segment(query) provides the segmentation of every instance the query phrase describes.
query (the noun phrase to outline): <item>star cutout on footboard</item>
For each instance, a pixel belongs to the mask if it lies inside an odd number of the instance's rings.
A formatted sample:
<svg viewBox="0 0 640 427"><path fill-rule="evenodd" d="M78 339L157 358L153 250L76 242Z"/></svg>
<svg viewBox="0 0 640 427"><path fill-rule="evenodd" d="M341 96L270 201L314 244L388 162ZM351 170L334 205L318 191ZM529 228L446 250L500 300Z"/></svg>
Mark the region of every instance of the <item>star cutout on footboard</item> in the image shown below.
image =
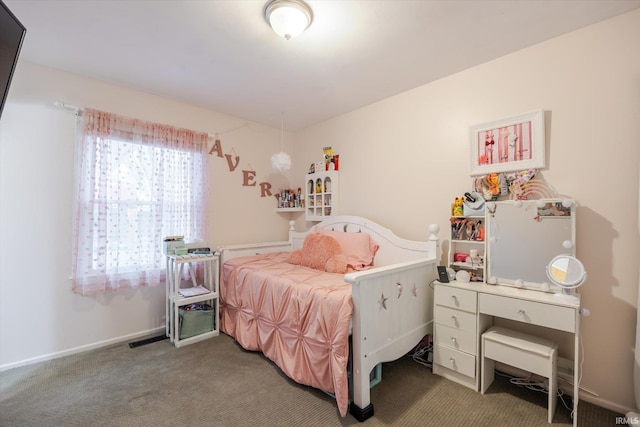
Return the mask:
<svg viewBox="0 0 640 427"><path fill-rule="evenodd" d="M378 302L380 306L380 309L387 309L386 302L389 299L384 296L384 292L383 294L382 292L381 297Z"/></svg>

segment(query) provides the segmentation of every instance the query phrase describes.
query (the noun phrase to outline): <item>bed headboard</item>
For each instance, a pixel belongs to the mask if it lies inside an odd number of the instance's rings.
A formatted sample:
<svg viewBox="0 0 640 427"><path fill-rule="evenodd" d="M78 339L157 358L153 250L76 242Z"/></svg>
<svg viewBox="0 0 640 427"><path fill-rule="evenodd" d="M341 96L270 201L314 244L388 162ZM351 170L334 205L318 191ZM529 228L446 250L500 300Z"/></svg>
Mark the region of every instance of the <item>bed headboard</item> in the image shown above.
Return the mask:
<svg viewBox="0 0 640 427"><path fill-rule="evenodd" d="M331 230L338 232L361 232L368 233L380 246L374 260L374 266L376 267L425 258L438 259L438 239L437 234L440 227L436 224L431 224L428 228L430 235L428 241L416 241L404 239L397 236L390 230L368 219L356 216L334 216L315 225L305 232L298 232L290 229L289 238L293 250L301 248L305 237L319 228Z"/></svg>

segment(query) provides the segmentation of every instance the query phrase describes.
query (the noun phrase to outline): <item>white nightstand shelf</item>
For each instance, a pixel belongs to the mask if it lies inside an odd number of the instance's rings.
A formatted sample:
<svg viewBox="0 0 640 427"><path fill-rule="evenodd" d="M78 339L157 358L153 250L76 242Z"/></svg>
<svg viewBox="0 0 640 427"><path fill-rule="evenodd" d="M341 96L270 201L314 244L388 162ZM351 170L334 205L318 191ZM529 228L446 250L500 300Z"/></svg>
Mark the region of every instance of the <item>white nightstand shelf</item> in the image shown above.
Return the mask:
<svg viewBox="0 0 640 427"><path fill-rule="evenodd" d="M177 348L219 335L219 279L218 275L219 263L219 255L216 253L206 254L167 255L167 273L166 288L167 292L166 315L166 334ZM192 336L182 338L181 308L184 316L205 316L207 325L210 317L211 329L206 325L204 330ZM196 269L200 266L202 270L201 274L203 281L202 285L208 292L192 296L181 296L180 293L183 271L187 265L192 286L198 286ZM202 310L184 311L184 307L203 302L212 309Z"/></svg>

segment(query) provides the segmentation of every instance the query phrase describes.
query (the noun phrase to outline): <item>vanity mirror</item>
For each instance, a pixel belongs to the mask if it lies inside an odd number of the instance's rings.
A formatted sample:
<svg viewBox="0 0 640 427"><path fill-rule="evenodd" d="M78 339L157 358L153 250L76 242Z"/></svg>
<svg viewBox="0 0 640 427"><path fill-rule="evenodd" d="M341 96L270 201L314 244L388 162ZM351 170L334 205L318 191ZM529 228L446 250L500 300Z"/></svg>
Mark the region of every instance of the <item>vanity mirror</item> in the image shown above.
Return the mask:
<svg viewBox="0 0 640 427"><path fill-rule="evenodd" d="M546 273L549 261L560 255L575 255L575 201L567 199L544 199L540 200L486 202L487 246L487 283L520 287L544 291L560 289L557 285L549 285L549 279Z"/></svg>
<svg viewBox="0 0 640 427"><path fill-rule="evenodd" d="M547 267L547 275L551 282L562 288L562 292L555 295L567 299L577 299L574 290L586 281L587 274L583 264L575 257L568 255L558 255L551 260Z"/></svg>

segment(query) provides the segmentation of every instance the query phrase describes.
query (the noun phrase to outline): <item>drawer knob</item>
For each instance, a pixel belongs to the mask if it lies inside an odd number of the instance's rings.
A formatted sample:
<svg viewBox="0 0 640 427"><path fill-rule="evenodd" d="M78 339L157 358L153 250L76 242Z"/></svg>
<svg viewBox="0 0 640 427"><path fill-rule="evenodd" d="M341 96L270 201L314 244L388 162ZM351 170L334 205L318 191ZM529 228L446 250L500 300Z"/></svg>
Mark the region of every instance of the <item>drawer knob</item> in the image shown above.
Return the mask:
<svg viewBox="0 0 640 427"><path fill-rule="evenodd" d="M451 318L455 324L456 322L457 324L457 319L455 315L452 315Z"/></svg>
<svg viewBox="0 0 640 427"><path fill-rule="evenodd" d="M451 341L455 344L457 341L456 337L451 337Z"/></svg>
<svg viewBox="0 0 640 427"><path fill-rule="evenodd" d="M454 358L450 358L449 360L452 365L455 364L455 360Z"/></svg>
<svg viewBox="0 0 640 427"><path fill-rule="evenodd" d="M519 309L518 311L518 315L519 314L524 316L525 314L525 310L521 309Z"/></svg>
<svg viewBox="0 0 640 427"><path fill-rule="evenodd" d="M457 305L457 301L458 301L456 296L454 295L451 296L451 297L455 304L456 303Z"/></svg>

